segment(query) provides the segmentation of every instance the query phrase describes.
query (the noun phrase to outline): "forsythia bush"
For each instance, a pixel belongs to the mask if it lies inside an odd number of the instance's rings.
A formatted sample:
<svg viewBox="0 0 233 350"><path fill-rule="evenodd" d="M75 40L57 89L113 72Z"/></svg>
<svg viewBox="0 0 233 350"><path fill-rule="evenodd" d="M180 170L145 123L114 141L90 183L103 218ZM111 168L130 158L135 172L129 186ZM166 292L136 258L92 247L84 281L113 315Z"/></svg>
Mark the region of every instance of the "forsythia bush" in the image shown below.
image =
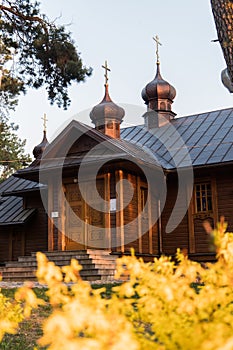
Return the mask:
<svg viewBox="0 0 233 350"><path fill-rule="evenodd" d="M146 350L150 349L163 350L229 350L233 349L233 233L226 233L226 224L222 221L212 233L217 252L217 263L203 265L191 261L178 250L177 255L178 265L169 258L163 256L152 263L145 263L133 257L123 257L117 261L117 278L121 278L123 274L128 277L127 281L114 288L111 298L102 298L105 288L94 290L88 282L83 282L79 275L81 267L76 260L72 260L71 265L61 269L49 262L43 254L38 253L38 268L37 275L39 282L48 284L48 294L53 311L43 326L43 336L38 340L39 345L44 346L51 350L93 350L123 350ZM24 312L27 317L31 309L41 303L28 287L24 287L16 293L16 300L24 300ZM0 298L0 330L6 316L10 321L18 315L18 322L22 316L17 305L10 307L11 318L2 310L3 305ZM15 325L8 324L10 328L6 325L2 332L15 330ZM70 288L64 282L74 282Z"/></svg>

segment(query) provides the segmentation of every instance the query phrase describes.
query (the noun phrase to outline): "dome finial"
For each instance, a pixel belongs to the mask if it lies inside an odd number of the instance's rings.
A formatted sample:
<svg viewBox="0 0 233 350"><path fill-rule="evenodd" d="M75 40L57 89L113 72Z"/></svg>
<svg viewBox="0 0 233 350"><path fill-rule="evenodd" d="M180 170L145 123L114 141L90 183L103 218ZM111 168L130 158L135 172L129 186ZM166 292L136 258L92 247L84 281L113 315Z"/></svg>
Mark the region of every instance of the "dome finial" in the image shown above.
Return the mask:
<svg viewBox="0 0 233 350"><path fill-rule="evenodd" d="M160 64L159 53L159 45L162 46L162 44L160 43L158 35L157 34L154 38L153 36L153 40L156 42L156 50L157 62L156 62L158 66Z"/></svg>
<svg viewBox="0 0 233 350"><path fill-rule="evenodd" d="M108 72L110 72L111 71L107 64L107 60L105 60L105 65L101 65L103 66L101 67L105 69L105 75L104 73L105 81L105 86L108 85Z"/></svg>
<svg viewBox="0 0 233 350"><path fill-rule="evenodd" d="M105 69L105 94L103 100L97 105L93 107L90 113L90 117L92 121L95 125L95 128L106 135L110 136L114 138L120 138L120 125L125 114L124 109L114 103L110 97L108 89L108 72L111 71L107 64L106 60L104 65L101 67Z"/></svg>
<svg viewBox="0 0 233 350"><path fill-rule="evenodd" d="M47 124L45 123L49 120L46 118L46 114L44 112L44 115L41 119L43 120L43 124L44 130L43 130L46 134L47 128Z"/></svg>
<svg viewBox="0 0 233 350"><path fill-rule="evenodd" d="M46 114L44 112L44 116L41 118L43 121L43 138L40 144L34 147L33 152L33 154L36 159L41 155L49 143L47 139L46 132L47 127L46 122L49 120L46 118Z"/></svg>
<svg viewBox="0 0 233 350"><path fill-rule="evenodd" d="M145 113L144 117L145 119L145 124L149 129L163 125L167 122L174 118L176 114L172 111L171 106L176 95L176 91L174 87L169 83L162 78L160 71L159 49L159 45L162 45L159 40L159 37L156 35L153 39L156 43L157 68L155 78L144 87L142 91L142 97L146 105L149 112L153 111L156 113Z"/></svg>

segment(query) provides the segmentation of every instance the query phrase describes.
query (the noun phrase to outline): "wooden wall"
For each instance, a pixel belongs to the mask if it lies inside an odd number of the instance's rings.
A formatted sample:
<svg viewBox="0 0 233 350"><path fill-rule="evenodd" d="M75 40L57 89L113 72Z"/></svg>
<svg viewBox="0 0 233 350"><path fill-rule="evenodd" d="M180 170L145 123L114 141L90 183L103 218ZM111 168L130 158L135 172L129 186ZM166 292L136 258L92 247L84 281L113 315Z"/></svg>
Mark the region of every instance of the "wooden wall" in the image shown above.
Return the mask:
<svg viewBox="0 0 233 350"><path fill-rule="evenodd" d="M47 215L42 204L40 197L40 193L38 192L35 194L28 195L25 199L25 204L26 208L36 208L36 213L26 225L25 228L25 255L29 255L33 252L38 251L48 251L47 226Z"/></svg>
<svg viewBox="0 0 233 350"><path fill-rule="evenodd" d="M196 169L194 172L194 182L210 181L212 186L212 193L213 211L211 215L195 215L193 207L194 205L194 198L192 198L189 209L178 226L170 233L166 233L166 226L174 207L177 195L177 178L175 174L169 174L167 180L167 198L165 206L162 213L162 241L163 253L170 255L175 254L177 248L183 249L195 259L200 260L206 260L209 255L213 254L213 250L210 244L210 238L203 226L203 221L208 220L214 228L222 215L228 224L228 231L233 232L233 167L229 165L229 166L207 169Z"/></svg>
<svg viewBox="0 0 233 350"><path fill-rule="evenodd" d="M1 226L0 231L0 263L2 263L8 260L9 260L9 249L10 239L9 241L11 229L10 227Z"/></svg>
<svg viewBox="0 0 233 350"><path fill-rule="evenodd" d="M188 250L189 248L189 237L188 230L189 232L188 221L188 213L186 213L179 225L171 232L166 232L168 222L170 218L174 208L177 196L177 176L170 173L167 177L167 196L165 205L162 211L161 219L162 223L162 253L172 255L176 253L177 248ZM182 207L178 208L182 210Z"/></svg>

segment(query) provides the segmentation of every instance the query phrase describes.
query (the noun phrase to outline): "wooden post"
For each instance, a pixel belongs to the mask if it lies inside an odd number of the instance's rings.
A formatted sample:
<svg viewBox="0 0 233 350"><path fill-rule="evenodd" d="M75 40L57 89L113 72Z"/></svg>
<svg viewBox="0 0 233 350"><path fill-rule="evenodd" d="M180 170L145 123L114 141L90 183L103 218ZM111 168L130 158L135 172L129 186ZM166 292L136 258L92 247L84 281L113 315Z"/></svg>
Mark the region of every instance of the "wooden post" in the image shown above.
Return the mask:
<svg viewBox="0 0 233 350"><path fill-rule="evenodd" d="M59 229L58 234L58 250L65 250L65 221L66 219L65 214L66 216L65 207L65 187L63 184L62 187L61 191L59 191L58 196L58 214L59 212L58 225Z"/></svg>
<svg viewBox="0 0 233 350"><path fill-rule="evenodd" d="M153 254L153 233L152 222L151 209L152 211L151 204L151 193L150 186L148 186L148 195L147 199L148 203L148 218L149 234L149 254Z"/></svg>
<svg viewBox="0 0 233 350"><path fill-rule="evenodd" d="M213 208L213 212L214 226L215 228L217 225L217 223L219 219L218 214L218 209L217 196L217 192L216 179L212 177L211 180L212 197Z"/></svg>
<svg viewBox="0 0 233 350"><path fill-rule="evenodd" d="M105 199L106 203L105 208L106 213L105 214L105 224L106 238L108 241L108 249L111 249L111 228L110 209L110 173L107 173L104 178L105 194Z"/></svg>
<svg viewBox="0 0 233 350"><path fill-rule="evenodd" d="M119 204L117 207L116 224L117 228L116 227L117 237L117 246L119 242L120 244L120 251L123 252L125 251L124 242L124 215L123 188L123 182L122 184L123 176L123 172L122 170L118 170L117 172L116 170L116 184L119 180L120 182L119 191L118 195L117 202ZM117 247L118 252L119 251L119 247Z"/></svg>
<svg viewBox="0 0 233 350"><path fill-rule="evenodd" d="M158 222L157 227L158 235L159 245L158 247L159 251L159 255L163 253L163 241L162 230L162 226L161 209L161 203L160 199L157 200L157 204Z"/></svg>
<svg viewBox="0 0 233 350"><path fill-rule="evenodd" d="M137 216L138 223L138 245L139 253L142 253L142 224L141 215L142 211L141 202L141 196L140 177L137 177L137 192L138 210L138 218Z"/></svg>
<svg viewBox="0 0 233 350"><path fill-rule="evenodd" d="M194 213L194 196L192 196L192 198L189 204L188 211L188 221L189 239L189 253L194 253L196 252L195 243L194 223L193 215ZM188 202L188 194L192 189L193 188L186 187L187 200Z"/></svg>
<svg viewBox="0 0 233 350"><path fill-rule="evenodd" d="M48 251L53 251L54 249L54 239L53 235L54 227L53 219L51 218L51 214L53 210L53 181L50 180L48 183Z"/></svg>

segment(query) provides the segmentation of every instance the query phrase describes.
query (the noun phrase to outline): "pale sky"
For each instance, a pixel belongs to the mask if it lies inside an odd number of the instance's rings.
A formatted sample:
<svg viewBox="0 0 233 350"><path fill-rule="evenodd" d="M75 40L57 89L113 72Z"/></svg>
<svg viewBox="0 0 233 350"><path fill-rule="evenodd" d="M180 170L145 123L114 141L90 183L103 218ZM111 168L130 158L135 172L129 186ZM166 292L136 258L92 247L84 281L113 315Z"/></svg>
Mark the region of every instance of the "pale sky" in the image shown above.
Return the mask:
<svg viewBox="0 0 233 350"><path fill-rule="evenodd" d="M48 137L50 141L61 127L76 115L79 120L91 125L88 113L82 113L99 103L103 97L104 89L104 72L101 66L106 59L111 69L109 76L110 96L114 102L126 108L126 114L123 125L142 124L144 119L140 117L146 109L141 96L141 89L154 78L156 65L155 54L155 43L151 38L158 33L162 45L160 49L161 72L164 79L168 81L176 88L177 94L173 106L173 111L177 113L177 117L224 108L232 107L232 96L222 84L220 77L221 70L226 66L219 43L210 42L217 37L209 0L146 0L142 1L134 0L88 0L84 1L78 0L41 0L42 10L52 19L59 17L58 23L70 24L68 28L72 34L85 65L93 67L93 74L85 83L75 84L70 88L70 94L72 101L70 108L65 111L49 104L44 89L28 91L27 95L21 97L16 112L12 114L12 120L19 125L19 136L27 141L26 149L28 153L42 140L43 123L41 118L45 112L48 118Z"/></svg>

